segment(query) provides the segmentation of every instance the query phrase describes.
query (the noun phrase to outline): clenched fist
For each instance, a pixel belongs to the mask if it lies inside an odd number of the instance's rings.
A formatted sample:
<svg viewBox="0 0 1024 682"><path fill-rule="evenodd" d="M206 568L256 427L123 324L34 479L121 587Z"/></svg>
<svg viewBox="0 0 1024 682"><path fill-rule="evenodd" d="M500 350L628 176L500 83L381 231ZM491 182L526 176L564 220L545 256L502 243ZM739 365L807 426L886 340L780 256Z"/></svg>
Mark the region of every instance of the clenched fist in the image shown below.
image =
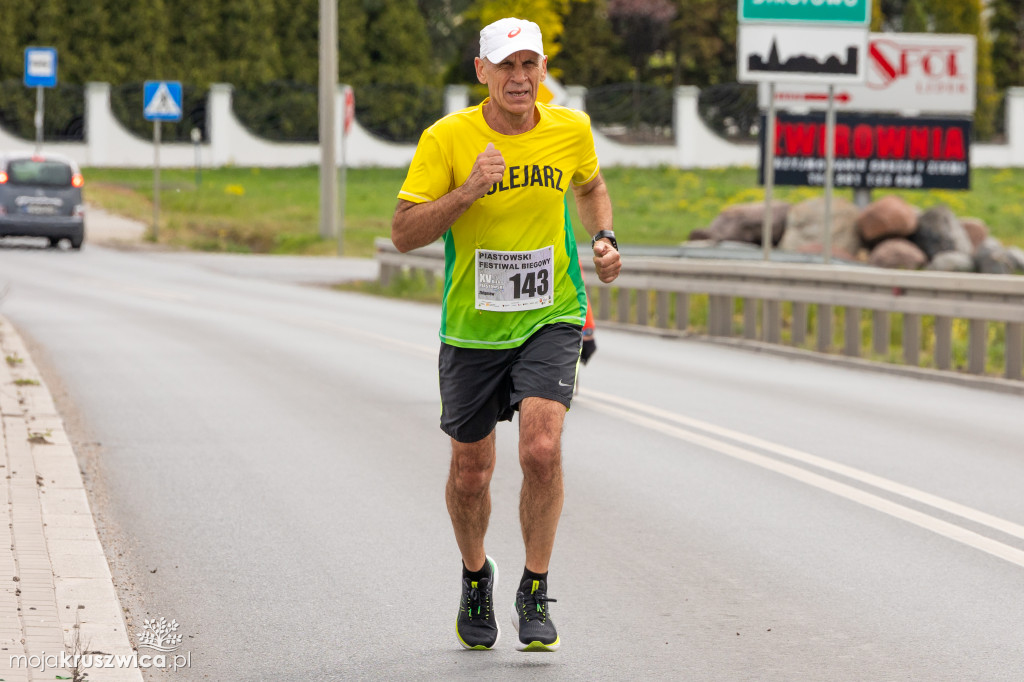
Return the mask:
<svg viewBox="0 0 1024 682"><path fill-rule="evenodd" d="M488 143L484 151L479 154L468 177L463 186L469 191L475 200L485 196L492 186L501 180L505 171L505 162L500 152L494 147L493 143Z"/></svg>
<svg viewBox="0 0 1024 682"><path fill-rule="evenodd" d="M621 258L619 252L609 243L603 240L599 240L593 245L595 267L600 280L604 283L611 283L618 275L621 268Z"/></svg>

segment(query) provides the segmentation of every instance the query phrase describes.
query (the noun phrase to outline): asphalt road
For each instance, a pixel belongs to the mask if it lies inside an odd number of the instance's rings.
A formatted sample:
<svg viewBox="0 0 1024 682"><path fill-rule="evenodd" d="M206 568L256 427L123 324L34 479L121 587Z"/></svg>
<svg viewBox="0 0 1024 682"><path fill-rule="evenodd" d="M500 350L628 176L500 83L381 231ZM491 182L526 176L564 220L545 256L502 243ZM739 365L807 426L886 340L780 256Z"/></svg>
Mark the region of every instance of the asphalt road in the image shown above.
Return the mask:
<svg viewBox="0 0 1024 682"><path fill-rule="evenodd" d="M454 638L460 564L442 499L449 454L437 425L437 308L273 281L280 278L171 255L87 247L80 253L0 247L0 287L10 286L0 309L32 342L60 389L87 468L105 544L130 616L177 618L192 656L192 668L165 679L340 680L355 679L1018 680L1024 677L1024 398L793 360L700 343L598 331L598 354L581 373L582 392L568 418L564 437L567 497L549 583L563 645L556 655L515 653L506 606L500 606L504 639L495 652L463 652ZM513 424L499 428L499 458L487 550L500 565L499 604L510 604L523 559L516 512L519 481Z"/></svg>

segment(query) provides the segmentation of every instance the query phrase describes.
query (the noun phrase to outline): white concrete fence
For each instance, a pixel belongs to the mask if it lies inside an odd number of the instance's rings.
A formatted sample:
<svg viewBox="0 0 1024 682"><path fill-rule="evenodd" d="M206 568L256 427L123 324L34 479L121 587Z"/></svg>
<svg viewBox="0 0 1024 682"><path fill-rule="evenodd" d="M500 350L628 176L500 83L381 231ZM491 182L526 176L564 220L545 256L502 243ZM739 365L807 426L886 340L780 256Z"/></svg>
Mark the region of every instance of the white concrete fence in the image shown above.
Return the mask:
<svg viewBox="0 0 1024 682"><path fill-rule="evenodd" d="M724 140L709 129L698 113L699 88L684 85L674 90L674 144L648 145L627 145L618 143L595 131L595 142L602 165L609 166L704 168L757 165L759 152L756 145L738 144ZM260 139L241 124L232 109L232 85L214 83L209 92L207 104L207 142L199 146L202 167L218 167L228 165L270 167L318 165L320 153L315 143L281 143ZM93 82L85 86L85 142L46 143L45 149L65 154L84 166L103 167L150 167L153 159L152 142L130 133L114 116L110 102L110 84ZM1024 87L1009 88L1006 95L1006 144L973 144L970 161L974 167L1024 167ZM345 157L350 167L405 167L411 160L415 145L390 143L377 138L355 121L346 142ZM161 166L186 168L195 165L195 149L192 143L166 143L161 146ZM468 87L449 85L444 99L447 112L468 106ZM0 149L7 151L33 151L35 142L16 137L0 127ZM585 87L567 86L567 106L584 109ZM336 123L340 139L346 85L338 86Z"/></svg>

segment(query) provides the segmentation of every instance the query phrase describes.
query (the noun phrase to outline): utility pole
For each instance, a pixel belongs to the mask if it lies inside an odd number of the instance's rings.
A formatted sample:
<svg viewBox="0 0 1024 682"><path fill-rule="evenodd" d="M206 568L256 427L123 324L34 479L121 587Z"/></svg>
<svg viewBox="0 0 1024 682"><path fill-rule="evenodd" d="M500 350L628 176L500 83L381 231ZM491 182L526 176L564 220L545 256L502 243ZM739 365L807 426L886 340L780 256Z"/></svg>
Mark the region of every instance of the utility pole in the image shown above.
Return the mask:
<svg viewBox="0 0 1024 682"><path fill-rule="evenodd" d="M337 32L337 0L320 0L319 31L319 84L318 99L319 121L319 138L321 150L320 173L320 221L319 234L322 239L331 239L335 237L339 207L338 201L336 115L336 102L338 63Z"/></svg>

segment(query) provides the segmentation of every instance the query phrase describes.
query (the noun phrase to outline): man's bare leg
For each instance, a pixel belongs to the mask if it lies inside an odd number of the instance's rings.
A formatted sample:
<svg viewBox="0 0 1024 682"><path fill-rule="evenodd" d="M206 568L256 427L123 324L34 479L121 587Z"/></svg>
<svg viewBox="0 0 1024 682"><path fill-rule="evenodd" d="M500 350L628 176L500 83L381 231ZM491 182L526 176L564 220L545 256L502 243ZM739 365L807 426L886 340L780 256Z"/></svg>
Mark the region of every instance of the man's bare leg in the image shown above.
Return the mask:
<svg viewBox="0 0 1024 682"><path fill-rule="evenodd" d="M493 430L486 438L472 443L462 443L452 440L452 455L450 473L446 488L446 502L464 565L469 571L478 571L484 566L486 559L484 544L491 508L489 487L495 464L495 434Z"/></svg>
<svg viewBox="0 0 1024 682"><path fill-rule="evenodd" d="M563 502L563 484L560 441L566 408L559 402L537 397L528 397L520 404L520 441L519 450L523 479L520 502L520 517L526 553L526 567L529 571L542 574L547 572Z"/></svg>

